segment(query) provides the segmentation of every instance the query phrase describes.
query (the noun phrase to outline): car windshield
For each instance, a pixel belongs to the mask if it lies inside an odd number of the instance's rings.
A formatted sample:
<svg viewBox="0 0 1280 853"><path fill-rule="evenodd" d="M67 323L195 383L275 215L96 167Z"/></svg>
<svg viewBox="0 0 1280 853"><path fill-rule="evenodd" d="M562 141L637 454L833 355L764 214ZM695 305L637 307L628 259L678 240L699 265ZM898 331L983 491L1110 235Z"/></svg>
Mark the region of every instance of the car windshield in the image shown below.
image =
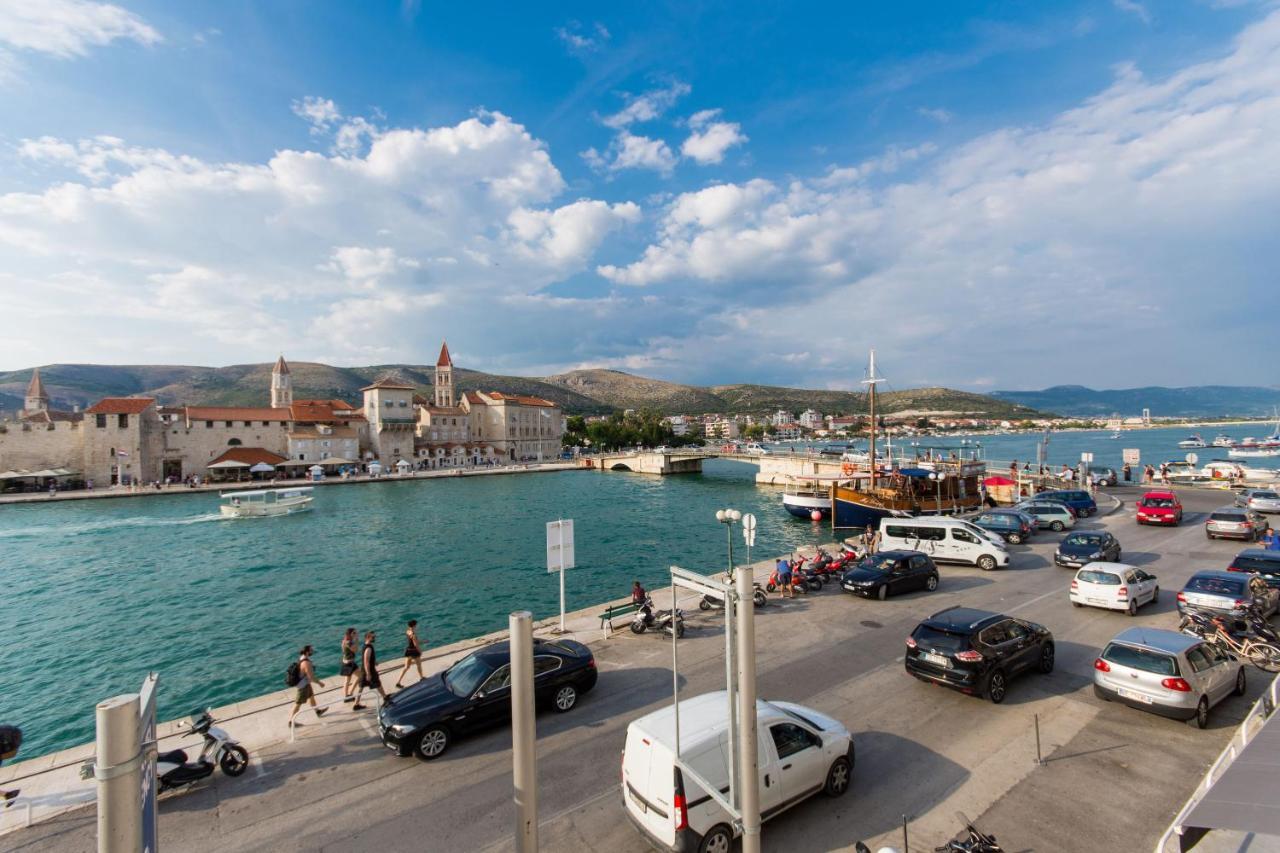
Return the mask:
<svg viewBox="0 0 1280 853"><path fill-rule="evenodd" d="M1168 654L1151 650L1138 648L1118 643L1110 643L1101 655L1104 660L1123 666L1163 676L1177 676L1177 662Z"/></svg>
<svg viewBox="0 0 1280 853"><path fill-rule="evenodd" d="M1119 576L1108 572L1093 570L1083 570L1076 575L1078 580L1100 585L1112 585L1117 586L1122 582Z"/></svg>
<svg viewBox="0 0 1280 853"><path fill-rule="evenodd" d="M445 671L444 676L445 683L450 691L459 696L470 697L483 681L494 671L495 667L485 659L477 655L473 654L461 660Z"/></svg>
<svg viewBox="0 0 1280 853"><path fill-rule="evenodd" d="M1070 535L1062 541L1064 545L1087 546L1087 547L1100 546L1102 542L1102 538L1099 534L1086 533Z"/></svg>
<svg viewBox="0 0 1280 853"><path fill-rule="evenodd" d="M1193 577L1186 585L1185 590L1221 595L1238 596L1244 594L1244 582L1213 577Z"/></svg>
<svg viewBox="0 0 1280 853"><path fill-rule="evenodd" d="M1217 521L1222 521L1237 522L1244 521L1246 518L1243 513L1233 512L1215 512L1210 515L1210 520Z"/></svg>
<svg viewBox="0 0 1280 853"><path fill-rule="evenodd" d="M1247 572L1258 572L1266 574L1280 574L1280 559L1271 559L1251 557L1237 557L1231 565L1237 570Z"/></svg>
<svg viewBox="0 0 1280 853"><path fill-rule="evenodd" d="M1278 498L1277 492L1267 492L1257 491L1252 494L1252 498L1257 498L1270 500L1274 500Z"/></svg>
<svg viewBox="0 0 1280 853"><path fill-rule="evenodd" d="M1172 498L1149 498L1142 502L1145 507L1152 508L1172 508L1174 505Z"/></svg>
<svg viewBox="0 0 1280 853"><path fill-rule="evenodd" d="M865 558L858 564L860 568L881 572L891 572L898 563L896 558L879 555Z"/></svg>
<svg viewBox="0 0 1280 853"><path fill-rule="evenodd" d="M982 525L1001 526L1012 526L1014 522L1009 517L997 515L985 515L977 518L977 523Z"/></svg>
<svg viewBox="0 0 1280 853"><path fill-rule="evenodd" d="M935 649L949 653L957 652L969 649L970 645L969 635L954 633L924 625L919 625L913 635L918 646Z"/></svg>

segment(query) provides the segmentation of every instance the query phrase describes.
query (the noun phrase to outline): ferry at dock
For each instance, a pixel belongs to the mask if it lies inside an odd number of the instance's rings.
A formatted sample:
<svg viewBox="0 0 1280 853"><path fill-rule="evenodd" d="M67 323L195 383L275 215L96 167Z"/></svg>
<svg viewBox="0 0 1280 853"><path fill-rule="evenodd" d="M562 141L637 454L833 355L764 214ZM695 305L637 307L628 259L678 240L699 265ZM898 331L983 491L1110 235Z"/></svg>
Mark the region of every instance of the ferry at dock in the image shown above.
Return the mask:
<svg viewBox="0 0 1280 853"><path fill-rule="evenodd" d="M289 488L260 490L226 493L220 495L221 501L220 512L223 518L249 518L282 516L307 511L312 508L312 487L295 487Z"/></svg>

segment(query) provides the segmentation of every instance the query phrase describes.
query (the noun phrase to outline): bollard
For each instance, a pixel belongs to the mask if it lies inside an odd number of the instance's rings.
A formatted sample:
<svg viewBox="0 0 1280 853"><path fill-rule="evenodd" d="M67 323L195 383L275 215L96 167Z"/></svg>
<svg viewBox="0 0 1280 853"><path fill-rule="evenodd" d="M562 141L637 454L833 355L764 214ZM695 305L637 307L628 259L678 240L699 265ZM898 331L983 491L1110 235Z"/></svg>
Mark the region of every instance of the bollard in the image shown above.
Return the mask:
<svg viewBox="0 0 1280 853"><path fill-rule="evenodd" d="M529 611L517 611L509 615L510 678L514 799L516 810L516 850L520 853L536 853L538 846L535 709L534 705L532 615Z"/></svg>
<svg viewBox="0 0 1280 853"><path fill-rule="evenodd" d="M1036 744L1036 755L1035 764L1038 766L1043 766L1044 764L1041 753L1041 742L1038 715L1038 713L1034 715L1035 736Z"/></svg>
<svg viewBox="0 0 1280 853"><path fill-rule="evenodd" d="M126 694L99 702L95 709L97 737L96 746L95 775L97 779L97 832L99 853L134 853L142 850L142 794L141 790L139 724L139 695Z"/></svg>

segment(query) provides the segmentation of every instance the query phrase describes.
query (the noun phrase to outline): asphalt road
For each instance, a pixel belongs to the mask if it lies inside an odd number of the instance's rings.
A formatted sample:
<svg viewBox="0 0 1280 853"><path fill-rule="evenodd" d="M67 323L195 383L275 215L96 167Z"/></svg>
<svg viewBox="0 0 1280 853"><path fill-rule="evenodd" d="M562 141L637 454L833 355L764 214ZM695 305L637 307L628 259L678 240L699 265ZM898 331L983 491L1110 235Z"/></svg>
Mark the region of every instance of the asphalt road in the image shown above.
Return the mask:
<svg viewBox="0 0 1280 853"><path fill-rule="evenodd" d="M993 572L943 566L940 589L879 601L856 599L832 589L757 610L760 695L808 704L844 721L854 733L859 756L850 792L838 800L812 799L764 826L764 849L783 851L848 850L856 840L902 846L902 817L909 819L910 850L931 850L959 827L954 812L963 810L1014 851L1149 851L1263 687L1264 675L1252 669L1248 697L1228 699L1214 710L1208 731L1097 700L1091 692L1092 662L1105 641L1134 623L1176 628L1174 594L1193 570L1223 567L1241 544L1205 541L1203 514L1226 501L1222 492L1186 494L1187 516L1180 529L1137 527L1131 506L1136 490L1115 490L1127 504L1111 516L1081 524L1110 528L1124 545L1123 559L1159 576L1162 598L1132 619L1121 613L1069 606L1067 593L1071 572L1053 567L1051 553L1061 534L1042 532L1031 545L1015 547L1011 569ZM323 729L255 756L254 771L237 780L215 775L212 784L161 801L161 843L165 851L460 851L512 849L510 734L505 728L454 745L447 756L431 764L394 757L377 743L370 719L337 711ZM671 700L670 645L658 637L624 632L594 647L602 674L598 685L571 713L538 717L541 849L621 853L650 849L625 818L619 795L619 758L627 722ZM921 683L902 672L903 639L921 618L956 603L1014 614L1049 626L1057 641L1057 667L1051 675L1030 674L1014 681L1002 706ZM681 653L682 692L696 693L723 688L723 641L716 618L695 611ZM87 810L0 839L3 850L93 850L94 814ZM1034 724L1038 714L1045 762L1036 766Z"/></svg>

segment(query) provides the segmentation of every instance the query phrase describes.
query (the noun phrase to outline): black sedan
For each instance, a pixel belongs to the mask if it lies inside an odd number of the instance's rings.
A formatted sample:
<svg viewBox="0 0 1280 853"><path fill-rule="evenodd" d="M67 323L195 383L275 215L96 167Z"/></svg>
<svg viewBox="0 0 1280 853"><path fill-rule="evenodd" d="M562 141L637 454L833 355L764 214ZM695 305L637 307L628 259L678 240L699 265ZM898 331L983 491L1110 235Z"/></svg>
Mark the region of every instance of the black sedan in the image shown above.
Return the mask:
<svg viewBox="0 0 1280 853"><path fill-rule="evenodd" d="M1119 541L1110 533L1103 531L1082 531L1073 533L1064 538L1054 555L1055 566L1079 568L1091 562L1120 562L1121 548Z"/></svg>
<svg viewBox="0 0 1280 853"><path fill-rule="evenodd" d="M430 676L394 695L392 704L384 704L379 714L379 727L384 745L403 757L412 753L424 760L432 760L444 753L455 737L510 722L510 652L508 642L498 642L475 651L437 675ZM561 713L573 709L580 695L594 688L598 677L595 661L589 647L572 640L543 641L535 638L533 651L535 702Z"/></svg>
<svg viewBox="0 0 1280 853"><path fill-rule="evenodd" d="M855 594L884 600L888 595L920 589L932 591L938 587L939 573L933 561L924 553L908 550L894 550L877 553L865 558L841 576L841 585L844 590Z"/></svg>

